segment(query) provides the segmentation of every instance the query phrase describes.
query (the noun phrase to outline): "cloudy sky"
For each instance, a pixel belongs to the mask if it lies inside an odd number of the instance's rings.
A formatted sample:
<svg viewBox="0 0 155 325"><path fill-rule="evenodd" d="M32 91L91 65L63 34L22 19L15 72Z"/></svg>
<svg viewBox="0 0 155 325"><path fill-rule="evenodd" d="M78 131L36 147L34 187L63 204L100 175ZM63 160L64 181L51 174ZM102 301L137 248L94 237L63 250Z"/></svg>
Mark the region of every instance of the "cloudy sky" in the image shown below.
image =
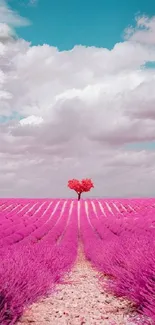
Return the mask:
<svg viewBox="0 0 155 325"><path fill-rule="evenodd" d="M109 197L154 196L155 192L155 4L154 0L130 0L128 5L123 1L109 0L105 6L101 0L84 1L60 0L12 0L8 1L0 0L0 197L70 197L75 195L66 187L68 179L89 177L93 179L95 187L87 196L91 197Z"/></svg>

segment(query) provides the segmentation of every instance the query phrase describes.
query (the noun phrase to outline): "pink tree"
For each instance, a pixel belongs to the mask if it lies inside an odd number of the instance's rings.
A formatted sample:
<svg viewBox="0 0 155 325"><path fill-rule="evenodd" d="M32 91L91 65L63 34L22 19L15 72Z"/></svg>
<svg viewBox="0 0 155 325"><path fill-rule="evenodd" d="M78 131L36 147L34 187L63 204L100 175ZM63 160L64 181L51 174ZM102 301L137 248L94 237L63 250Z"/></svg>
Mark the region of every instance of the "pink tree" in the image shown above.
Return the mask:
<svg viewBox="0 0 155 325"><path fill-rule="evenodd" d="M83 179L80 181L76 179L73 179L68 181L68 186L71 190L72 189L77 192L78 196L78 200L80 200L81 196L82 193L85 192L89 192L91 188L94 188L94 185L91 179Z"/></svg>

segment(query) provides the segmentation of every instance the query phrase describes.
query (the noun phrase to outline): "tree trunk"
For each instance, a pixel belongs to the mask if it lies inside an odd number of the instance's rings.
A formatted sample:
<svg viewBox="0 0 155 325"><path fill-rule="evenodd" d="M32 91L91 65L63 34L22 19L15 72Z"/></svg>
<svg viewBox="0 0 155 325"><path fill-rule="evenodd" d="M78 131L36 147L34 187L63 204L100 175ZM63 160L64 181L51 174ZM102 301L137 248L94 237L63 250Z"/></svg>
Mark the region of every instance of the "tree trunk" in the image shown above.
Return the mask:
<svg viewBox="0 0 155 325"><path fill-rule="evenodd" d="M78 201L79 201L81 197L81 193L78 193Z"/></svg>

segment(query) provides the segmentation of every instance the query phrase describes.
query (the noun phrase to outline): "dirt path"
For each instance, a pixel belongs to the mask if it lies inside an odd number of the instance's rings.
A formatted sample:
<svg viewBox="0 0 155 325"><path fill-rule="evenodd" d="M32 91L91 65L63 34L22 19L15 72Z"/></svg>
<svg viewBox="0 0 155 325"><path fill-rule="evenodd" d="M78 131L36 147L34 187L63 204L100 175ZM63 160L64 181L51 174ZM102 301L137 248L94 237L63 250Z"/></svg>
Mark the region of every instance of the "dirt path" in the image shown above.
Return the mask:
<svg viewBox="0 0 155 325"><path fill-rule="evenodd" d="M25 314L17 325L26 325L30 324L39 325L99 325L128 325L137 324L131 319L134 318L134 314L132 306L127 302L125 300L116 298L109 294L105 293L99 284L97 277L98 272L92 268L90 264L83 255L81 245L79 248L77 260L70 274L65 277L64 283L57 286L57 292L53 295L44 299L37 303L32 305L30 309ZM141 324L145 324L144 319Z"/></svg>

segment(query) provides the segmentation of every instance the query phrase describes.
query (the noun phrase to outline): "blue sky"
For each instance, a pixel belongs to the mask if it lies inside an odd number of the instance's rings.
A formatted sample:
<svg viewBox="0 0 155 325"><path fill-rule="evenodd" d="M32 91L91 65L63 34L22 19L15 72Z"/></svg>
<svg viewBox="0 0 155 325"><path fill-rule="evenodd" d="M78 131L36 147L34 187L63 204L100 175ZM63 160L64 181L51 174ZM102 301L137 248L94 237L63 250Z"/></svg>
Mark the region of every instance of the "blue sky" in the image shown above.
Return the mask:
<svg viewBox="0 0 155 325"><path fill-rule="evenodd" d="M27 17L32 22L31 26L18 29L18 35L23 38L30 41L36 45L46 43L57 47L61 50L71 49L75 45L80 44L88 46L93 46L111 48L118 42L122 40L122 35L123 31L128 25L133 24L135 15L139 14L145 14L151 16L155 14L155 0L132 0L128 1L120 0L73 0L39 0L36 6L27 6L24 1L14 0L10 0L9 4L23 16Z"/></svg>
<svg viewBox="0 0 155 325"><path fill-rule="evenodd" d="M155 143L154 141L150 142L146 141L147 142L139 142L132 144L132 143L125 146L126 149L129 150L134 150L132 149L137 150L135 149L139 150L143 150L145 149L153 151L155 150Z"/></svg>

